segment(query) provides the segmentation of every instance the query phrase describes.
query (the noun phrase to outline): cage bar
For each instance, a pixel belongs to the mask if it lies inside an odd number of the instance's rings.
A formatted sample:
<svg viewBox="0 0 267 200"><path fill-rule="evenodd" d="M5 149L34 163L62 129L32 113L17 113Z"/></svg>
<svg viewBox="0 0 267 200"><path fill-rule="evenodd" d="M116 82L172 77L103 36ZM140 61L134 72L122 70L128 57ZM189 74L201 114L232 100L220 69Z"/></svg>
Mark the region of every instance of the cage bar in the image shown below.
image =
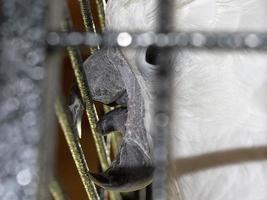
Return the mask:
<svg viewBox="0 0 267 200"><path fill-rule="evenodd" d="M101 34L97 34L92 32L88 33L79 33L75 32L75 34L79 35L80 41L73 41L71 35L59 32L52 32L47 35L46 40L49 46L57 46L61 47L68 46L88 46L95 47L100 45L103 46L113 47L128 48L147 47L153 45L160 47L169 47L184 48L210 50L234 50L236 51L244 49L262 51L266 51L267 47L267 33L247 32L224 32L219 33L215 32L214 33L200 32L182 32L160 33L151 32L137 33L115 32L108 32ZM121 33L125 34L126 33L131 42L128 43L128 45L122 45L118 42L118 38Z"/></svg>
<svg viewBox="0 0 267 200"><path fill-rule="evenodd" d="M172 71L173 66L170 64L171 54L171 47L166 46L164 47L159 47L160 55L157 59L158 69L155 78L159 84L154 88L155 92L155 98L153 104L153 109L152 111L155 118L152 122L150 129L153 137L153 152L154 170L152 188L152 195L154 200L164 200L168 199L168 163L170 132L171 112L172 108L170 103L172 92ZM166 34L173 31L171 28L173 27L172 20L173 16L172 9L172 0L159 0L158 17L158 34Z"/></svg>
<svg viewBox="0 0 267 200"><path fill-rule="evenodd" d="M63 104L63 100L57 97L55 105L55 110L60 124L67 142L73 158L77 169L82 180L82 182L88 197L91 200L100 200L99 196L98 195L94 184L90 179L88 173L89 170L80 144L78 136L75 132L75 131L71 125L72 124L70 118L69 114L67 111L67 107Z"/></svg>
<svg viewBox="0 0 267 200"><path fill-rule="evenodd" d="M104 0L96 0L97 12L100 25L101 32L103 32L105 29L105 15L106 1Z"/></svg>
<svg viewBox="0 0 267 200"><path fill-rule="evenodd" d="M86 83L86 80L85 75L83 71L82 66L83 65L80 53L78 49L73 47L68 47L68 52L71 59L72 64L74 72L83 101L84 105L85 103L85 108L86 112L95 142L102 169L105 170L108 168L110 162L110 158L107 154L106 146L103 137L102 138L98 132L97 134L96 124L98 120L98 119L95 107L92 100L90 92Z"/></svg>
<svg viewBox="0 0 267 200"><path fill-rule="evenodd" d="M106 170L110 164L110 161L109 152L103 138L100 134L96 132L96 124L98 120L98 117L96 112L92 113L93 112L89 112L92 114L86 116L88 116L88 117L92 133L95 140L95 144L97 149L99 160L100 158L100 163L102 170ZM75 75L81 92L82 94L83 87L81 87L81 85L85 86L87 83L85 78L81 78L81 77L82 76L78 74L80 73L84 73L82 67L82 61L79 50L78 48L70 47L68 47L68 52L72 62L72 64L74 71L76 71ZM81 11L83 18L84 24L86 31L92 31L96 34L96 31L89 2L86 0L80 0L80 5ZM71 20L67 13L66 12L67 17L64 24L63 29L63 31L67 32L71 32L72 30L72 25ZM119 200L121 199L119 193L110 191L109 193L111 200ZM90 48L91 55L95 52L96 48ZM93 109L94 106L93 101L88 102ZM91 98L89 88L86 88L90 97L90 100ZM84 102L87 99L83 99ZM78 68L80 72L77 71ZM98 46L97 49L99 48Z"/></svg>
<svg viewBox="0 0 267 200"><path fill-rule="evenodd" d="M94 22L92 13L90 3L88 0L78 0L80 5L81 12L83 19L84 25L86 32L91 32L96 33L95 23ZM90 47L90 54L93 54L96 50L96 48ZM66 13L66 15L69 15L69 13ZM66 10L68 10L67 7ZM70 19L69 20L70 22Z"/></svg>

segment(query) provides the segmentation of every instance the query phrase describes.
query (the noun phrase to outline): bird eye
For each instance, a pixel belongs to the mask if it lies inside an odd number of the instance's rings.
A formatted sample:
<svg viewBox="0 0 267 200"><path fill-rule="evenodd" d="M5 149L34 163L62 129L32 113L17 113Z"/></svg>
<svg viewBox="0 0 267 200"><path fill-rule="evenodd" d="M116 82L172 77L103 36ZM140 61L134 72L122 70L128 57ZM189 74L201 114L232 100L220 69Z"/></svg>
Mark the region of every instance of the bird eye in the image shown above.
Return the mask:
<svg viewBox="0 0 267 200"><path fill-rule="evenodd" d="M160 52L158 47L154 46L149 46L146 51L146 57L145 55L146 62L152 65L156 65L157 64L157 60L160 55Z"/></svg>

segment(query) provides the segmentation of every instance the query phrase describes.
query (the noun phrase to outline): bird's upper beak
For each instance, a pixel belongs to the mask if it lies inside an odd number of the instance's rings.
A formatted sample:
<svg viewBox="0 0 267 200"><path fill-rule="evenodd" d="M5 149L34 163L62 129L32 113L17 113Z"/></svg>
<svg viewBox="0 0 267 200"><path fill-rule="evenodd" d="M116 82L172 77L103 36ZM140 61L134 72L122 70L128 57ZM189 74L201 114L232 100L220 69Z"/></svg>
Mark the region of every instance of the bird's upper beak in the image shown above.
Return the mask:
<svg viewBox="0 0 267 200"><path fill-rule="evenodd" d="M98 174L90 172L89 175L96 184L108 190L127 191L132 191L140 189L151 183L153 171L150 146L146 129L144 123L145 112L144 105L144 100L141 93L141 89L129 65L118 48L105 48L100 50L86 60L84 64L84 68L86 75L88 84L92 94L92 98L97 101L107 104L114 103L121 104L125 104L127 108L120 108L120 110L114 110L104 116L99 122L98 127L100 134L106 134L111 130L118 130L122 131L123 136L118 155L111 165L109 169L102 173Z"/></svg>

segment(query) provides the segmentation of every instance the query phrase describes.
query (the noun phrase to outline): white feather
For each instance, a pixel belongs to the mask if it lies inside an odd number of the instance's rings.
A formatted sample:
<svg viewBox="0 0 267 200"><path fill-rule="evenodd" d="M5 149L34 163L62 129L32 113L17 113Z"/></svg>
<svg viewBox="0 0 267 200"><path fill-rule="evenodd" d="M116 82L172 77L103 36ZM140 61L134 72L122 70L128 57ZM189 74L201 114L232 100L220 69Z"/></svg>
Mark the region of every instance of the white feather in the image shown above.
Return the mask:
<svg viewBox="0 0 267 200"><path fill-rule="evenodd" d="M177 53L177 64L175 68L174 115L175 124L172 128L172 159L200 154L204 153L241 147L249 147L267 144L267 56L262 53L240 52L215 52L184 50ZM176 165L172 167L171 192L171 199L196 200L267 200L267 162L255 162L253 163L239 164L211 169L187 175L179 178L175 172ZM187 31L195 30L200 31L240 31L249 30L262 32L267 30L267 1L262 0L175 0L175 29ZM156 7L156 0L109 0L106 15L107 28L113 30L144 31L155 30L157 16ZM152 100L150 84L142 75L137 65L137 60L144 57L141 50L125 49L123 52L131 66L142 88L142 93L145 98L146 115L145 124L148 130L152 118L150 108Z"/></svg>

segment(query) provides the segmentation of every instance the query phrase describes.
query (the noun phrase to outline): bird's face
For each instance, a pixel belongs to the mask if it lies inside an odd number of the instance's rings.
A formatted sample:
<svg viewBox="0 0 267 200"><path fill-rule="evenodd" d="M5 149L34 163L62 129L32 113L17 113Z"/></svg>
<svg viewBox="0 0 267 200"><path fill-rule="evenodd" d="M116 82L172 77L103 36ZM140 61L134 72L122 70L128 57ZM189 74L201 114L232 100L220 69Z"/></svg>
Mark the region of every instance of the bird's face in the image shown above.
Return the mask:
<svg viewBox="0 0 267 200"><path fill-rule="evenodd" d="M128 191L140 189L151 183L153 170L151 154L152 148L152 137L149 131L150 125L153 118L151 110L151 106L153 99L153 89L157 83L153 81L153 76L157 69L156 60L160 55L158 48L154 46L149 46L151 47L134 49L130 48L121 49L115 48L106 48L102 49L87 59L84 65L88 84L94 100L99 101L105 104L111 104L115 103L126 107L115 110L105 115L100 121L98 125L99 130L102 134L106 134L112 130L120 130L123 134L123 139L120 148L119 153L109 169L102 174L91 174L91 178L99 185L110 190ZM131 32L148 31L152 31L156 30L157 14L157 0L151 0L145 1L141 0L109 0L106 12L106 21L107 29L113 31L127 31ZM184 6L192 1L179 1L176 7Z"/></svg>
<svg viewBox="0 0 267 200"><path fill-rule="evenodd" d="M98 129L101 134L106 134L111 131L118 130L122 132L123 137L118 154L109 169L101 174L95 174L91 173L92 180L98 185L110 190L127 191L139 190L152 182L153 167L151 155L152 147L152 141L151 137L148 133L149 122L151 118L149 110L150 101L148 101L150 84L149 83L150 75L155 69L155 57L157 53L157 48L140 49L103 48L87 59L84 64L84 68L87 78L87 82L91 92L93 100L99 101L105 104L117 104L123 106L105 115L98 123ZM106 14L106 19L107 29L112 31L121 30L135 31L142 30L145 24L142 20L147 19L143 14L151 7L147 6L141 6L141 1L126 1L124 2L113 0L108 3ZM139 13L134 17L128 14L133 11ZM122 21L118 16L125 17ZM156 2L151 0L150 4ZM144 23L141 26L140 22Z"/></svg>

